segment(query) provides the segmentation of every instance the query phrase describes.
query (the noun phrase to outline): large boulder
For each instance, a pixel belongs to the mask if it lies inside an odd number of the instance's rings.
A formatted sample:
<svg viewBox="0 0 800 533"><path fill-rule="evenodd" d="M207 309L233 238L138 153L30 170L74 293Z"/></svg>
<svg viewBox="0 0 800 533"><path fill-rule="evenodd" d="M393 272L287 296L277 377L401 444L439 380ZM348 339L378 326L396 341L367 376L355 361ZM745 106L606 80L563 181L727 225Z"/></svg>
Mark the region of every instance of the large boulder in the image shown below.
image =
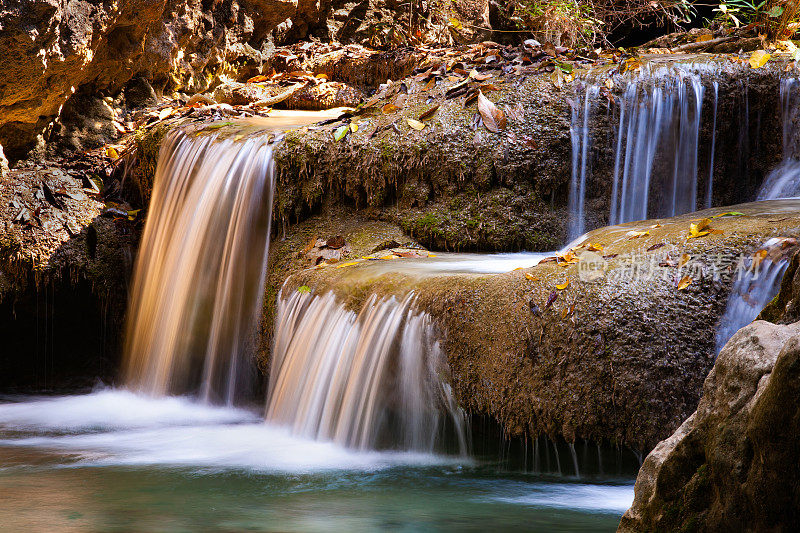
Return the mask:
<svg viewBox="0 0 800 533"><path fill-rule="evenodd" d="M798 256L794 258L780 294L762 315L779 324L759 320L739 331L724 347L704 384L702 398L697 409L672 436L661 442L645 460L636 482L634 503L621 520L620 531L794 531L800 522L800 450L797 445L800 435L800 411L797 400L800 389L800 324L797 320L795 303L800 294L796 273Z"/></svg>

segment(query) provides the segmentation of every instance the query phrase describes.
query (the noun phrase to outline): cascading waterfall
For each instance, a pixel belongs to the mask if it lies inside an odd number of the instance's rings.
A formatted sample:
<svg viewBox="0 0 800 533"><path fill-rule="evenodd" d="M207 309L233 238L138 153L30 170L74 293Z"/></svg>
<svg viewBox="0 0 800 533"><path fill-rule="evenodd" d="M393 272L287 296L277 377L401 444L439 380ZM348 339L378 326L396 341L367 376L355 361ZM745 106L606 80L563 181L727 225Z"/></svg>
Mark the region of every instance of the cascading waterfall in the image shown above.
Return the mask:
<svg viewBox="0 0 800 533"><path fill-rule="evenodd" d="M154 395L196 392L206 401L232 403L248 390L255 327L260 313L270 230L274 175L272 136L258 136L236 142L216 134L193 136L175 130L164 142L159 158L150 208L134 273L126 339L126 383L130 388Z"/></svg>
<svg viewBox="0 0 800 533"><path fill-rule="evenodd" d="M714 163L715 165L716 136L717 114L718 102L719 84L716 80L712 82L713 92L713 107L712 136L709 159L709 173L705 204L707 209L712 207L713 201Z"/></svg>
<svg viewBox="0 0 800 533"><path fill-rule="evenodd" d="M413 295L399 301L393 298L379 300L375 295L369 298L359 313L346 310L331 293L321 296L296 291L287 297L279 296L267 410L267 421L289 426L297 434L361 449L399 447L403 449L429 452L443 444L444 433L454 434L460 453L466 453L466 436L464 416L453 400L449 387L438 377L447 369L430 318L412 309Z"/></svg>
<svg viewBox="0 0 800 533"><path fill-rule="evenodd" d="M789 261L784 252L791 241L783 239L771 239L740 267L737 277L732 288L725 311L718 326L716 336L716 354L720 351L731 337L741 328L753 321L774 296L778 293L783 276L788 266Z"/></svg>
<svg viewBox="0 0 800 533"><path fill-rule="evenodd" d="M704 87L698 74L681 72L675 77L642 78L628 85L620 105L620 117L617 134L610 217L610 224L646 219L648 215L673 216L695 210L697 205L697 183L698 163L697 158ZM648 210L652 203L655 207L655 213ZM660 160L664 166L657 165Z"/></svg>
<svg viewBox="0 0 800 533"><path fill-rule="evenodd" d="M570 187L569 210L572 215L570 222L569 239L571 240L583 234L585 230L585 205L587 178L589 160L590 138L590 130L589 126L592 114L593 105L599 93L599 86L588 86L581 105L577 102L572 105L570 134L572 146L572 173Z"/></svg>
<svg viewBox="0 0 800 533"><path fill-rule="evenodd" d="M782 127L783 159L781 163L767 175L758 194L758 200L800 197L800 150L797 145L800 140L796 134L795 122L800 112L800 81L796 78L781 79L780 96L782 111Z"/></svg>
<svg viewBox="0 0 800 533"><path fill-rule="evenodd" d="M660 68L650 69L629 81L618 105L619 117L614 145L614 160L610 206L610 225L657 216L669 217L696 210L698 202L698 153L704 89L699 72ZM588 179L591 175L591 145L590 120L600 89L598 84L585 89L582 104L573 103L571 119L572 163L569 204L571 217L569 236L573 239L585 230L585 202ZM712 158L708 188L704 200L708 205L712 193L713 163ZM716 129L716 104L719 86L714 83L714 129Z"/></svg>

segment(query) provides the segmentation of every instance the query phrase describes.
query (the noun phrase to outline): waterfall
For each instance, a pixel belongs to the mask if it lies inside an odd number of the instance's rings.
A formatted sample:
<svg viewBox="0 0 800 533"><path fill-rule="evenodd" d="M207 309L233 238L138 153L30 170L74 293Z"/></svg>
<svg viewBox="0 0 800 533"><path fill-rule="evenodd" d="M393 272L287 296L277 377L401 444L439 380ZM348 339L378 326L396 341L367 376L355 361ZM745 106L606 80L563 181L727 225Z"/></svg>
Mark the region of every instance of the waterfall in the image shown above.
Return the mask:
<svg viewBox="0 0 800 533"><path fill-rule="evenodd" d="M455 433L460 453L466 453L466 436L464 416L455 404L449 387L440 377L447 370L430 317L412 309L413 295L402 300L369 298L358 313L346 310L331 293L321 296L296 291L287 297L279 296L266 418L270 422L288 426L297 434L317 439L328 440L359 449L395 447L407 450L430 451L443 443L443 432Z"/></svg>
<svg viewBox="0 0 800 533"><path fill-rule="evenodd" d="M800 80L793 78L781 79L780 92L780 97L782 112L782 127L783 161L766 176L756 199L760 200L800 197L800 153L798 149L795 122L800 111Z"/></svg>
<svg viewBox="0 0 800 533"><path fill-rule="evenodd" d="M160 152L151 203L133 278L125 347L127 386L154 395L197 393L206 401L231 403L248 389L255 329L260 312L269 239L274 178L273 148L267 135L236 142L222 138L219 134L192 136L176 130L166 138Z"/></svg>
<svg viewBox="0 0 800 533"><path fill-rule="evenodd" d="M715 160L716 138L717 111L718 103L719 82L715 81L712 82L713 90L713 109L712 138L709 159L709 173L705 205L707 209L712 207L713 201L713 190L714 168Z"/></svg>
<svg viewBox="0 0 800 533"><path fill-rule="evenodd" d="M610 224L646 219L650 216L673 216L695 210L697 205L698 148L704 89L699 74L679 72L672 77L639 78L629 83L621 100L615 152L610 218Z"/></svg>
<svg viewBox="0 0 800 533"><path fill-rule="evenodd" d="M790 262L785 253L789 241L782 239L771 239L751 257L739 265L738 277L735 281L724 313L717 328L716 339L716 354L720 351L731 337L741 328L752 322L778 292L784 274Z"/></svg>
<svg viewBox="0 0 800 533"><path fill-rule="evenodd" d="M570 131L572 147L572 172L570 186L569 209L571 216L569 232L569 239L571 240L583 234L585 230L585 204L587 177L589 171L590 125L593 103L599 93L599 86L591 86L586 89L582 106L576 102L572 106Z"/></svg>
<svg viewBox="0 0 800 533"><path fill-rule="evenodd" d="M618 103L619 116L615 138L609 224L616 224L658 216L668 217L696 210L698 202L698 154L704 89L699 72L663 67L657 67L630 79ZM572 105L571 120L572 169L569 196L570 225L568 234L572 240L585 231L585 207L588 179L591 175L591 120L598 96L605 87L595 83L587 88ZM704 201L709 204L712 196L714 146L717 133L713 131L712 140L709 182ZM718 83L714 82L713 130L715 130L718 93Z"/></svg>

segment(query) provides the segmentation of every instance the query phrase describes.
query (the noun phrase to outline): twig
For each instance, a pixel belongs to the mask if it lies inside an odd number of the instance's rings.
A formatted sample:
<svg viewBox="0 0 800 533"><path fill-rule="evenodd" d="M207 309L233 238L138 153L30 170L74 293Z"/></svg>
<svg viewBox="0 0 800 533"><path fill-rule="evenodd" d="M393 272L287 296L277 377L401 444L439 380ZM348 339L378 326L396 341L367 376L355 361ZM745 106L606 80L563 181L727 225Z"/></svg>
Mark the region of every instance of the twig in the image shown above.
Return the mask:
<svg viewBox="0 0 800 533"><path fill-rule="evenodd" d="M727 36L709 40L700 42L695 42L686 44L671 48L671 52L681 52L699 50L703 49L707 47L726 42L734 39L734 36Z"/></svg>

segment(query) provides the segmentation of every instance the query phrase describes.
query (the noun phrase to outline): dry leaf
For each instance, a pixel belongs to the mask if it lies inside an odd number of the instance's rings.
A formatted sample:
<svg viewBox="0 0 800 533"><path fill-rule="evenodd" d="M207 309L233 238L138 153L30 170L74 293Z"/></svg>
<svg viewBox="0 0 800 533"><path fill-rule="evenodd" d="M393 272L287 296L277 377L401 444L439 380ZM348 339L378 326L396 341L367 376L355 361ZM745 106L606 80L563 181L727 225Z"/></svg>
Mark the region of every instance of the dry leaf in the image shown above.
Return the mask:
<svg viewBox="0 0 800 533"><path fill-rule="evenodd" d="M765 248L754 253L752 259L752 263L751 268L756 271L760 266L763 261L767 256L768 252Z"/></svg>
<svg viewBox="0 0 800 533"><path fill-rule="evenodd" d="M120 157L117 150L113 147L108 147L106 150L106 154L110 159L114 160Z"/></svg>
<svg viewBox="0 0 800 533"><path fill-rule="evenodd" d="M357 132L358 130L358 126L356 123L352 123L352 121L349 126L350 131L353 133Z"/></svg>
<svg viewBox="0 0 800 533"><path fill-rule="evenodd" d="M650 234L650 230L640 231L633 230L628 232L627 231L626 235L629 239L633 239L642 237L646 236Z"/></svg>
<svg viewBox="0 0 800 533"><path fill-rule="evenodd" d="M767 63L771 57L771 55L763 50L756 50L750 57L748 61L751 68L755 69L763 67Z"/></svg>
<svg viewBox="0 0 800 533"><path fill-rule="evenodd" d="M695 234L705 229L710 225L711 221L709 218L704 218L696 223L690 224L690 233Z"/></svg>
<svg viewBox="0 0 800 533"><path fill-rule="evenodd" d="M565 289L568 287L570 283L569 279L566 279L563 284L557 285L556 284L556 289L561 290Z"/></svg>
<svg viewBox="0 0 800 533"><path fill-rule="evenodd" d="M692 279L691 277L687 275L680 279L680 280L677 285L677 290L684 290L692 283Z"/></svg>
<svg viewBox="0 0 800 533"><path fill-rule="evenodd" d="M166 108L159 112L158 118L159 120L163 120L170 116L173 113L174 109L172 108Z"/></svg>
<svg viewBox="0 0 800 533"><path fill-rule="evenodd" d="M255 83L268 81L270 79L266 76L262 75L257 75L247 80L247 83Z"/></svg>
<svg viewBox="0 0 800 533"><path fill-rule="evenodd" d="M410 127L418 131L424 129L425 125L424 123L417 120L410 118L406 118L407 122Z"/></svg>
<svg viewBox="0 0 800 533"><path fill-rule="evenodd" d="M426 120L432 117L436 113L440 106L441 105L437 104L430 108L426 111L420 115L419 119L422 120Z"/></svg>
<svg viewBox="0 0 800 533"><path fill-rule="evenodd" d="M432 77L426 84L423 88L422 91L428 91L435 86L436 82L436 77Z"/></svg>
<svg viewBox="0 0 800 533"><path fill-rule="evenodd" d="M603 246L599 244L595 243L589 243L587 247L588 252L589 251L593 251L602 252L603 250Z"/></svg>
<svg viewBox="0 0 800 533"><path fill-rule="evenodd" d="M614 82L612 78L607 78L605 82L605 86L610 90L614 88Z"/></svg>
<svg viewBox="0 0 800 533"><path fill-rule="evenodd" d="M506 128L506 117L502 110L498 109L489 99L485 97L479 89L478 94L478 110L481 115L484 124L489 131L496 133Z"/></svg>
<svg viewBox="0 0 800 533"><path fill-rule="evenodd" d="M546 309L550 307L554 301L558 298L558 292L554 289L550 294L548 298L544 308Z"/></svg>
<svg viewBox="0 0 800 533"><path fill-rule="evenodd" d="M538 281L538 278L529 273L525 273L526 280L527 279L531 281Z"/></svg>
<svg viewBox="0 0 800 533"><path fill-rule="evenodd" d="M396 112L400 110L400 107L397 106L392 103L387 103L389 104L384 105L381 111L385 114L390 114Z"/></svg>
<svg viewBox="0 0 800 533"><path fill-rule="evenodd" d="M696 43L706 42L712 40L712 35L710 34L703 34L698 36L695 40Z"/></svg>
<svg viewBox="0 0 800 533"><path fill-rule="evenodd" d="M678 262L678 267L681 267L688 263L691 259L691 255L683 253Z"/></svg>

